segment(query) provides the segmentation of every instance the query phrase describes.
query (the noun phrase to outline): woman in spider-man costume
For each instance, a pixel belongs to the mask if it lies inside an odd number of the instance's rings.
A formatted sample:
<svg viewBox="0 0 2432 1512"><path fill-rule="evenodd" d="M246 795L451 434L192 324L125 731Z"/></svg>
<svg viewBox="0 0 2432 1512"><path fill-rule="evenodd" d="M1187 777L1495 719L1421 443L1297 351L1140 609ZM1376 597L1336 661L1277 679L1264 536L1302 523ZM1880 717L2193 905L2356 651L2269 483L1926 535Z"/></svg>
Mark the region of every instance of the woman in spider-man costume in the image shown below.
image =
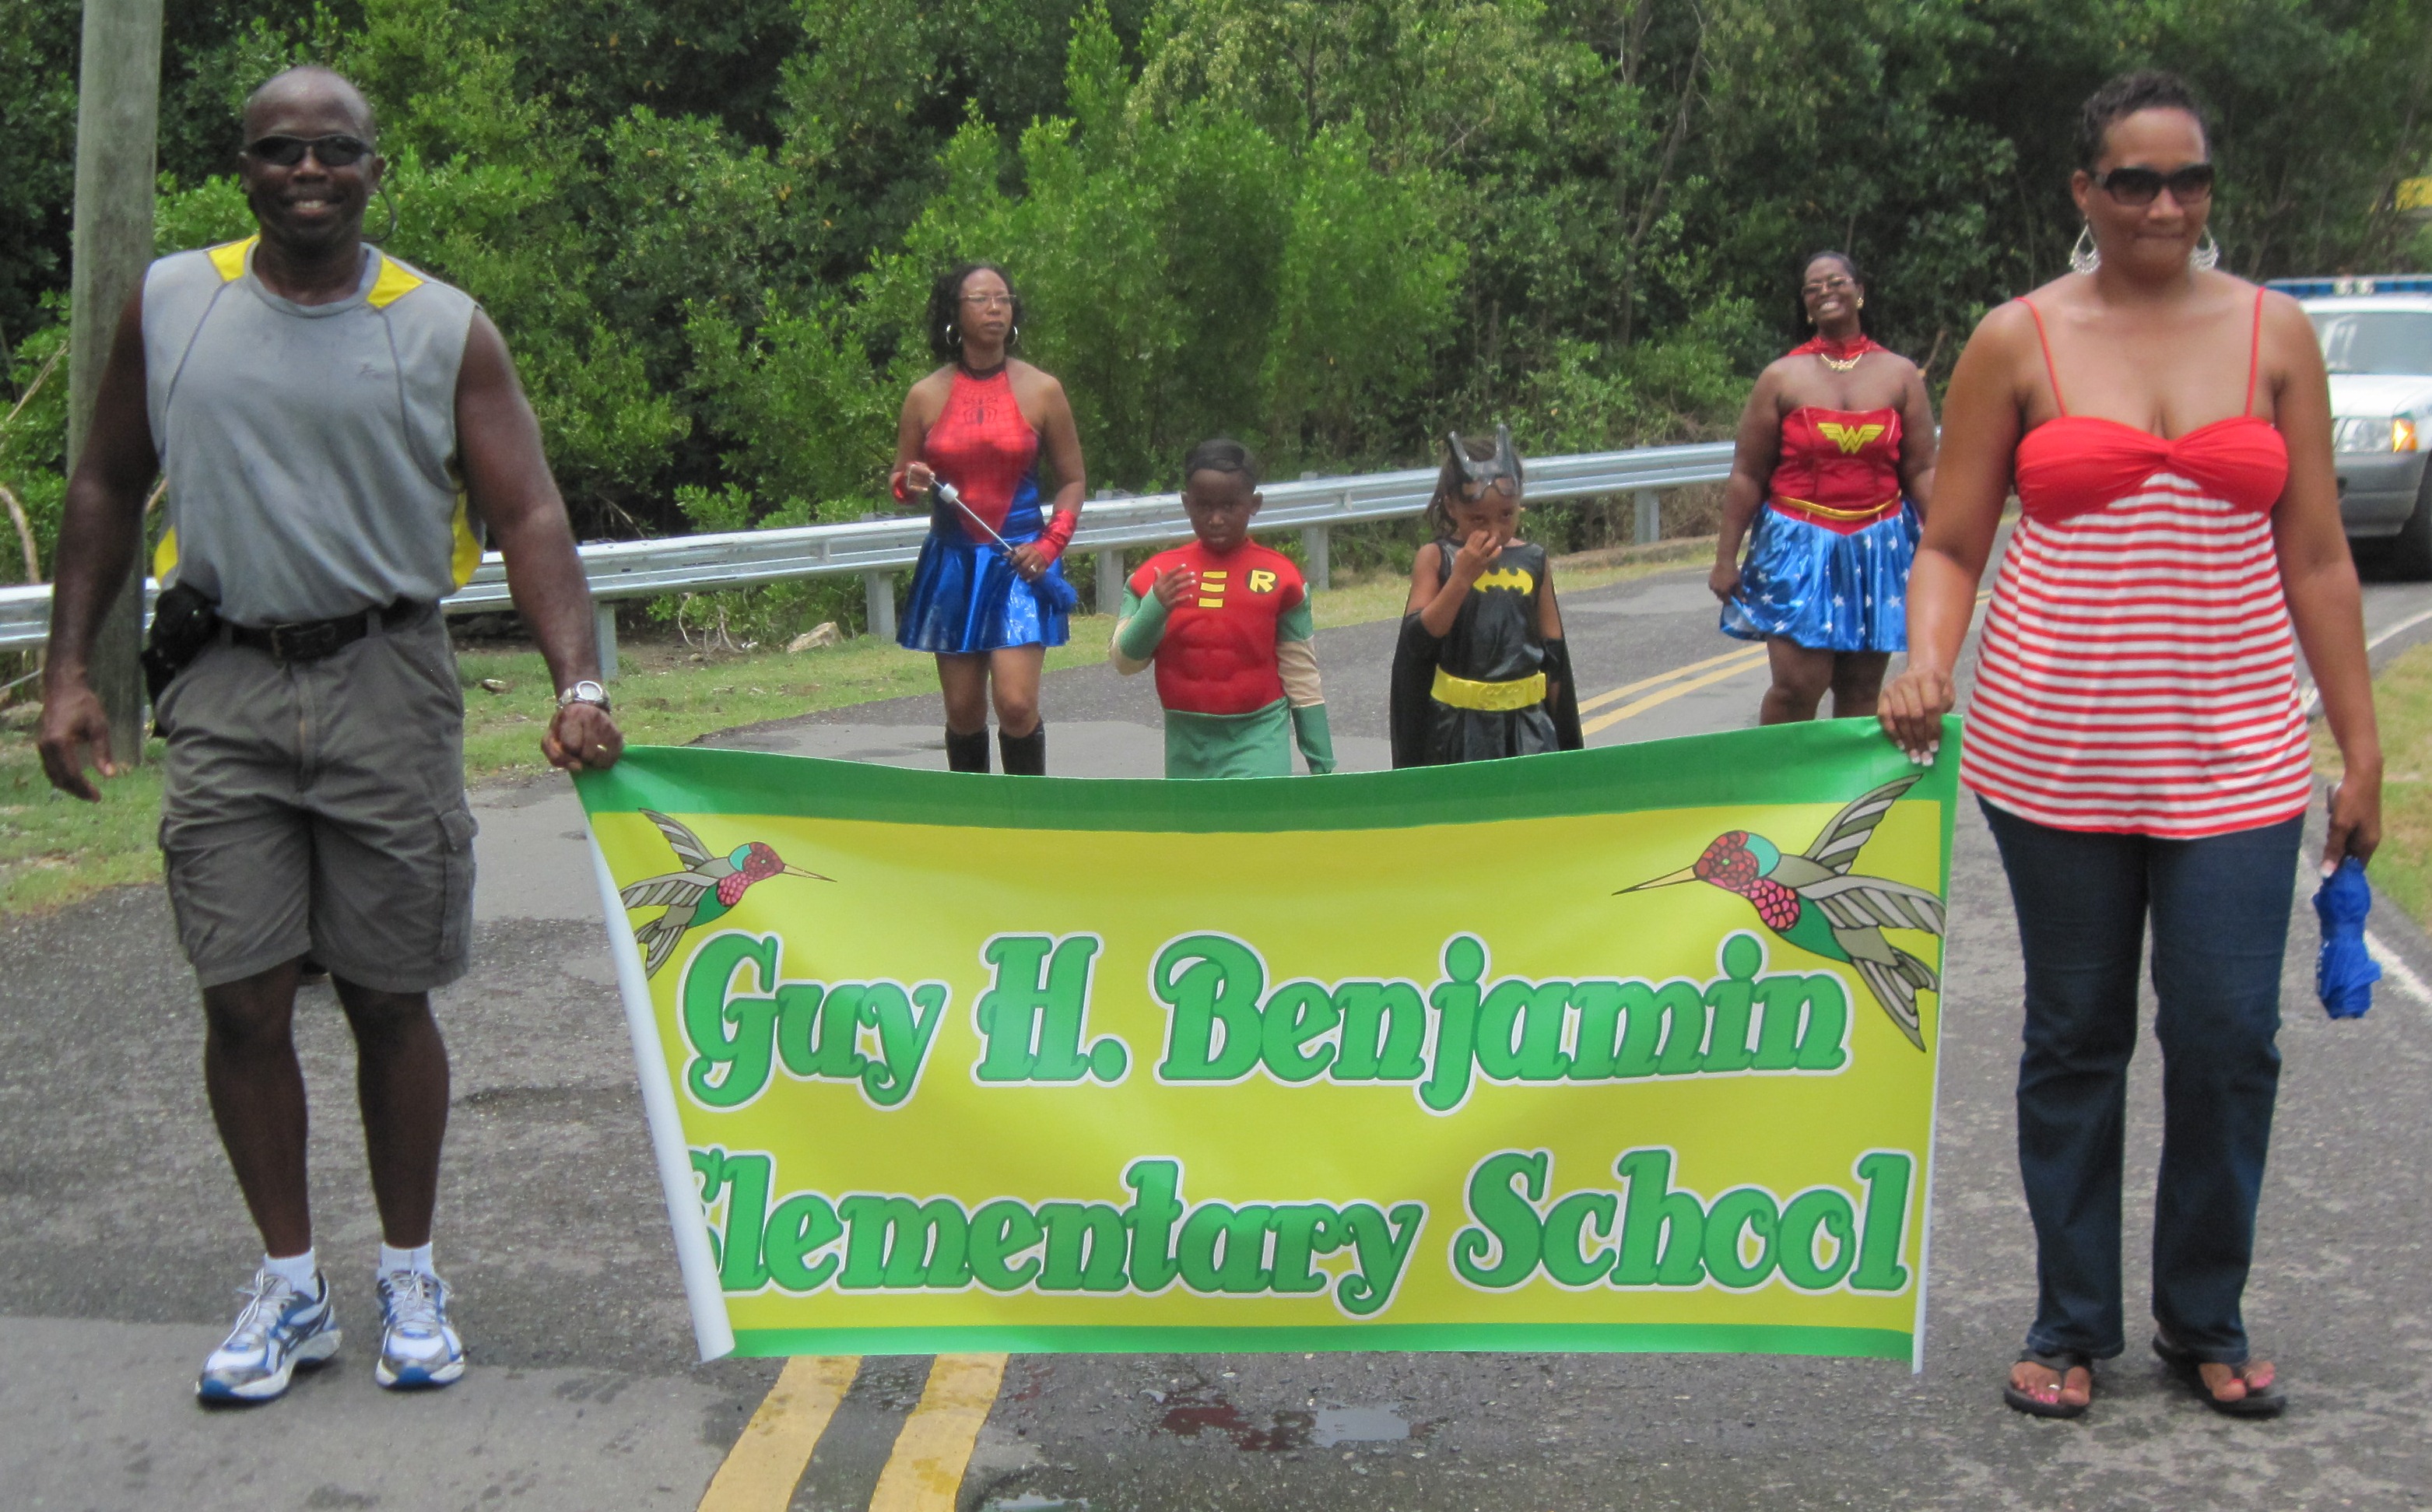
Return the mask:
<svg viewBox="0 0 2432 1512"><path fill-rule="evenodd" d="M928 493L934 512L898 631L902 647L936 654L945 706L947 764L955 771L988 772L988 711L993 701L1005 772L1044 775L1045 737L1037 699L1045 647L1064 644L1076 596L1056 563L1073 533L1086 483L1079 440L1064 390L1052 375L1008 355L1019 339L1022 307L1005 273L990 263L968 263L950 270L935 285L926 316L930 344L946 363L913 386L904 405L891 485L898 500ZM1042 512L1037 462L1043 448L1058 483L1052 511Z"/></svg>

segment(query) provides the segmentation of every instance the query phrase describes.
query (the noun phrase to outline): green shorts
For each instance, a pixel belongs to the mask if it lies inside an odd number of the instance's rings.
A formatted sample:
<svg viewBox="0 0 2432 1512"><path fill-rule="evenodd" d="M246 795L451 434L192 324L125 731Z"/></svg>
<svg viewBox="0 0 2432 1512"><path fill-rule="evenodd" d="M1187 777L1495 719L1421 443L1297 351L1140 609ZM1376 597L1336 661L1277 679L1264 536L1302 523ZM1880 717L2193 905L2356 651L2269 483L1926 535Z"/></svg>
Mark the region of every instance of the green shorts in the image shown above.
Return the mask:
<svg viewBox="0 0 2432 1512"><path fill-rule="evenodd" d="M475 825L463 786L463 705L451 647L441 615L433 608L316 661L282 664L263 651L222 642L208 648L165 688L157 711L167 743L160 843L180 941L204 987L234 982L309 953L339 978L379 990L419 993L454 981L469 967Z"/></svg>

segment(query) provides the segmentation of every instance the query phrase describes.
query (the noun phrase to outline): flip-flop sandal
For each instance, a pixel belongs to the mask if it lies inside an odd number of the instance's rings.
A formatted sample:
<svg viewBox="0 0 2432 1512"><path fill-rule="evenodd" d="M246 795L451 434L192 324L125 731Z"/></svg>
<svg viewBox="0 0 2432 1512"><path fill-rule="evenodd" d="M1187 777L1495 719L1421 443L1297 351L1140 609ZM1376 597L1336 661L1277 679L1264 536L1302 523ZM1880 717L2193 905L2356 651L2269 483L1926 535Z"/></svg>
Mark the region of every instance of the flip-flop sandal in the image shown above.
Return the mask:
<svg viewBox="0 0 2432 1512"><path fill-rule="evenodd" d="M2072 1419L2082 1416L2090 1404L2093 1359L2081 1352L2064 1352L2048 1354L2028 1351L2021 1353L2016 1363L2029 1363L2052 1371L2065 1386L2069 1370L2086 1369L2089 1375L2089 1403L2072 1403L2056 1399L2047 1402L2020 1388L2013 1382L2005 1378L2002 1388L2002 1400L2013 1410L2034 1417L2052 1419Z"/></svg>
<svg viewBox="0 0 2432 1512"><path fill-rule="evenodd" d="M2224 1363L2237 1369L2248 1362L2207 1362L2201 1359L2158 1333L2152 1339L2152 1349L2171 1374L2211 1410L2231 1417L2262 1419L2281 1416L2288 1404L2288 1398L2276 1377L2270 1386L2257 1389L2250 1385L2244 1397L2234 1401L2218 1398L2203 1378L2201 1368L2204 1363Z"/></svg>

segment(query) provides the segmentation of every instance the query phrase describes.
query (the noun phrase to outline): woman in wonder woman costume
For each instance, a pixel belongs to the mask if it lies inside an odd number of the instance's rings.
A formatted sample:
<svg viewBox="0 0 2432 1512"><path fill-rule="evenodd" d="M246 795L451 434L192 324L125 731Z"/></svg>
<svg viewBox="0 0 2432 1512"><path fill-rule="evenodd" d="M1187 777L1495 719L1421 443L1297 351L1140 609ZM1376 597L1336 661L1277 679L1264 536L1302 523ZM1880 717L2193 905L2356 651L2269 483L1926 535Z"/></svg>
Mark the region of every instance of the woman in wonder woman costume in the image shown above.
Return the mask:
<svg viewBox="0 0 2432 1512"><path fill-rule="evenodd" d="M945 748L951 771L988 772L988 710L993 695L1004 768L1009 774L1045 775L1045 734L1037 705L1045 647L1064 644L1076 596L1056 564L1075 528L1086 481L1079 441L1067 397L1056 378L1008 354L1019 339L1022 307L1005 272L989 263L967 263L946 272L934 286L926 318L930 345L946 363L912 387L903 408L891 487L899 501L925 492L932 497L932 524L900 622L899 645L936 655L946 714ZM1042 521L1037 465L1042 443L1058 481L1052 516Z"/></svg>
<svg viewBox="0 0 2432 1512"><path fill-rule="evenodd" d="M1722 602L1721 629L1730 635L1767 643L1773 681L1760 709L1763 724L1811 719L1829 688L1835 718L1874 714L1890 653L1905 649L1905 587L1934 476L1937 429L1921 375L1913 363L1873 343L1860 328L1866 287L1850 257L1827 250L1807 260L1800 295L1816 336L1765 369L1739 423L1734 469L1728 483L1711 589ZM1755 528L1745 565L1736 559L1752 520Z"/></svg>

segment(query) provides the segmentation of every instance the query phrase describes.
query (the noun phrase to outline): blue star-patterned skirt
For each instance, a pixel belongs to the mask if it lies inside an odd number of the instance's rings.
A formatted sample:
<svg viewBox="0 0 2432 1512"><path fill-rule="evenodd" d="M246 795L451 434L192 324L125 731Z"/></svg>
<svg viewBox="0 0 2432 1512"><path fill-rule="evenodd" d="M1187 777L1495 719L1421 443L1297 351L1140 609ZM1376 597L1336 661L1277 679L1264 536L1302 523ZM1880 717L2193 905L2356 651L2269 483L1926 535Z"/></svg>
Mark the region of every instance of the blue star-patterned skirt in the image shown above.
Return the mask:
<svg viewBox="0 0 2432 1512"><path fill-rule="evenodd" d="M1915 508L1904 501L1899 512L1847 535L1766 507L1760 512L1737 594L1721 607L1720 627L1727 634L1752 641L1779 637L1814 650L1894 652L1905 650L1905 592L1920 528Z"/></svg>

